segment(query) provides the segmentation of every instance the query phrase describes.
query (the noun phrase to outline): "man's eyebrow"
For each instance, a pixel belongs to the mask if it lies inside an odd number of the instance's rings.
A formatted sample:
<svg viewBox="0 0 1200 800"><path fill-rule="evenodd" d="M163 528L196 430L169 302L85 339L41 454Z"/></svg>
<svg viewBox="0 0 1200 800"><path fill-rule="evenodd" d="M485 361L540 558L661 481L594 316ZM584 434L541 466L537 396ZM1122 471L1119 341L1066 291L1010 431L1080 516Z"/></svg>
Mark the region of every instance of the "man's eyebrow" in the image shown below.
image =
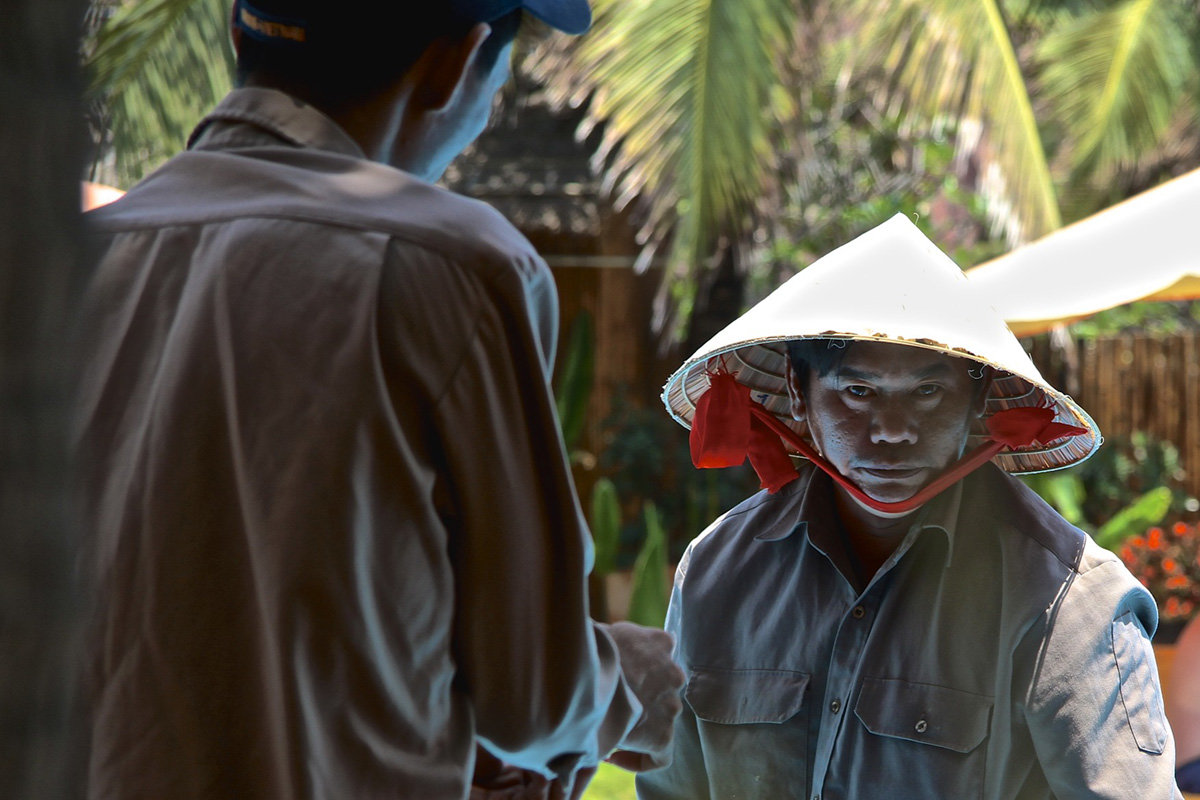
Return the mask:
<svg viewBox="0 0 1200 800"><path fill-rule="evenodd" d="M912 373L917 380L944 377L954 372L949 364L944 362L936 362L923 369ZM843 379L870 381L879 380L880 374L851 367L840 367L835 372L836 376Z"/></svg>

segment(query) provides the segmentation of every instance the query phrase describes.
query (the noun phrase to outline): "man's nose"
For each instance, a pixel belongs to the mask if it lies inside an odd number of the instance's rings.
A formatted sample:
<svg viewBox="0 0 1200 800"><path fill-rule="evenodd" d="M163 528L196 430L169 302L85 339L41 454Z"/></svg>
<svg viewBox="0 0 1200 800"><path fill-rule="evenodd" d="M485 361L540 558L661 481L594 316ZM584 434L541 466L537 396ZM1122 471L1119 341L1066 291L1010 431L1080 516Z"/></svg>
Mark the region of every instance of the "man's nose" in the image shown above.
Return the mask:
<svg viewBox="0 0 1200 800"><path fill-rule="evenodd" d="M876 409L872 419L871 434L872 442L878 444L915 444L918 437L918 428L914 414L903 402L883 401Z"/></svg>

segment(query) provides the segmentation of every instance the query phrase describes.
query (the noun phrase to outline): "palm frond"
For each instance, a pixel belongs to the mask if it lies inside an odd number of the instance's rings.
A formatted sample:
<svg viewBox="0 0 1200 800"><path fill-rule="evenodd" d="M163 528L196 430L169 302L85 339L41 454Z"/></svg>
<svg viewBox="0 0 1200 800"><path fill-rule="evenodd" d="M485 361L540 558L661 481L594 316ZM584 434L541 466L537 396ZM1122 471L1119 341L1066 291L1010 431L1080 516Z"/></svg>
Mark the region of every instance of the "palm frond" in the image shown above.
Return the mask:
<svg viewBox="0 0 1200 800"><path fill-rule="evenodd" d="M867 0L855 6L861 24L845 67L853 73L875 76L897 110L919 124L932 125L948 118L957 121L960 132L976 132L987 144L979 153L982 164L981 189L995 223L1002 223L1011 244L1036 237L1061 226L1058 200L1024 74L998 0L972 0L932 4L915 0Z"/></svg>
<svg viewBox="0 0 1200 800"><path fill-rule="evenodd" d="M660 243L668 230L673 231L670 258L680 279L695 275L719 236L744 230L748 215L772 166L771 136L783 111L775 100L795 14L791 0L595 0L593 29L572 47L569 60L538 71L558 97L579 102L590 96L590 116L606 124L598 157L606 167L606 184L621 206L636 197L646 202L648 222L639 238L650 246ZM685 319L689 300L688 281L677 281Z"/></svg>
<svg viewBox="0 0 1200 800"><path fill-rule="evenodd" d="M105 143L114 162L115 182L123 186L133 182L183 146L188 134L199 118L230 88L234 62L228 38L224 0L145 0L125 4L100 28L88 64L91 98L107 107L110 139Z"/></svg>
<svg viewBox="0 0 1200 800"><path fill-rule="evenodd" d="M1071 146L1069 156L1073 180L1105 184L1119 171L1137 168L1141 159L1153 152L1171 126L1195 67L1188 40L1198 32L1180 13L1180 4L1163 0L1129 0L1119 5L1080 17L1071 24L1049 34L1038 47L1039 60L1046 65L1041 77L1046 99Z"/></svg>

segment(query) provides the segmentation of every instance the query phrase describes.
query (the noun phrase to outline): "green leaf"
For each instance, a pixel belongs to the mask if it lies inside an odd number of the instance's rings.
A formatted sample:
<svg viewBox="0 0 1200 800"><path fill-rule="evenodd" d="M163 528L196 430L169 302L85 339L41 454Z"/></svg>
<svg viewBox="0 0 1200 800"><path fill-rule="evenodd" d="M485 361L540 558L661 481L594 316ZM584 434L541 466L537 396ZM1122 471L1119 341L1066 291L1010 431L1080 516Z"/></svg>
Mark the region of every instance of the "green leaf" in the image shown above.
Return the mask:
<svg viewBox="0 0 1200 800"><path fill-rule="evenodd" d="M882 91L899 105L914 124L934 126L943 118L955 119L961 132L975 131L986 139L983 184L995 220L1007 222L1009 240L1014 242L1035 239L1061 226L1059 204L1027 82L1000 4L994 0L931 3L926 0L860 0L850 5L863 24L847 51L845 67L851 75L884 76Z"/></svg>
<svg viewBox="0 0 1200 800"><path fill-rule="evenodd" d="M784 0L594 0L595 25L570 51L569 61L548 60L538 71L558 98L580 102L594 91L588 110L594 122L604 120L604 135L597 162L606 161L606 187L613 191L619 208L639 196L647 205L647 221L639 236L652 247L664 241L671 230L671 287L686 305L695 290L695 280L719 235L742 233L774 165L771 136L790 109L777 100L795 23L794 3Z"/></svg>
<svg viewBox="0 0 1200 800"><path fill-rule="evenodd" d="M620 518L620 507L615 485L610 479L602 477L596 481L592 491L590 525L594 541L595 559L593 574L601 576L613 572L616 567L616 557L619 544Z"/></svg>
<svg viewBox="0 0 1200 800"><path fill-rule="evenodd" d="M1117 513L1097 531L1095 538L1096 542L1107 549L1115 551L1127 538L1144 532L1148 528L1161 522L1169 511L1172 499L1171 490L1167 487L1158 487L1151 490Z"/></svg>
<svg viewBox="0 0 1200 800"><path fill-rule="evenodd" d="M1118 172L1136 167L1166 137L1183 99L1187 83L1195 70L1189 42L1198 29L1181 14L1182 5L1170 0L1128 0L1113 6L1095 10L1048 34L1038 47L1039 61L1046 65L1041 77L1048 106L1072 143L1069 154L1074 178L1106 183Z"/></svg>
<svg viewBox="0 0 1200 800"><path fill-rule="evenodd" d="M558 414L565 443L568 449L574 448L585 427L587 409L592 389L594 370L594 328L591 315L585 311L575 318L569 334L563 363L560 368L555 394Z"/></svg>
<svg viewBox="0 0 1200 800"><path fill-rule="evenodd" d="M91 53L85 65L90 78L90 100L107 108L110 138L107 145L114 163L114 182L126 188L183 147L192 128L231 87L234 61L229 39L226 3L222 0L144 0L126 3L101 27L94 41L86 44Z"/></svg>
<svg viewBox="0 0 1200 800"><path fill-rule="evenodd" d="M666 534L659 520L657 510L653 503L645 503L646 538L634 565L629 613L629 620L642 625L661 628L664 624L669 603L670 588L667 576Z"/></svg>
<svg viewBox="0 0 1200 800"><path fill-rule="evenodd" d="M1086 523L1083 508L1083 502L1085 498L1084 483L1077 473L1070 472L1056 472L1028 476L1024 478L1025 482L1062 515L1071 524L1081 527Z"/></svg>

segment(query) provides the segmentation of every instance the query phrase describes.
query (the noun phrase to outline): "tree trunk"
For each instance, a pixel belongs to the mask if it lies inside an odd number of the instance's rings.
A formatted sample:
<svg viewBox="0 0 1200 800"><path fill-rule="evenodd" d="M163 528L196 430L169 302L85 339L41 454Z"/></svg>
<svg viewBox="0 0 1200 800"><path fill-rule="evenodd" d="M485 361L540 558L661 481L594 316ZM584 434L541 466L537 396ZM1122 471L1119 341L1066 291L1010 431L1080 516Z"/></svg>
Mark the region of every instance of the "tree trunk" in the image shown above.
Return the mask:
<svg viewBox="0 0 1200 800"><path fill-rule="evenodd" d="M73 371L68 325L72 318L80 282L79 189L83 140L77 62L78 33L84 10L81 0L7 0L0 21L0 251L0 798L66 798L78 795L82 745L71 717L78 713L73 690L78 662L78 589L74 580L78 543L68 471L68 421Z"/></svg>
<svg viewBox="0 0 1200 800"><path fill-rule="evenodd" d="M688 325L683 351L685 357L689 356L716 334L742 314L745 295L745 271L739 268L737 246L727 241L717 243L717 261L715 269L709 270L698 288L695 306Z"/></svg>

